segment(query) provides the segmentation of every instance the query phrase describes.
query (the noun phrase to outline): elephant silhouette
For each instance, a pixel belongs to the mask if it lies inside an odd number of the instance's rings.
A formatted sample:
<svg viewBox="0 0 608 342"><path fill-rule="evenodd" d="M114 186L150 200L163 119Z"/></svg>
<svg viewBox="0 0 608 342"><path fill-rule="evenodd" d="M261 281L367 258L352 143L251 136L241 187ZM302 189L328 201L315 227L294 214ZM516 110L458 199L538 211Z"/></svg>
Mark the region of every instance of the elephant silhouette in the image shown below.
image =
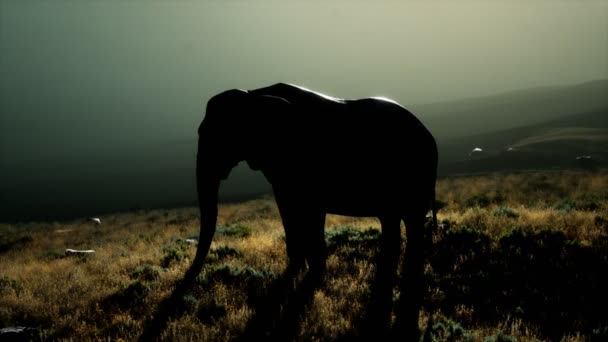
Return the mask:
<svg viewBox="0 0 608 342"><path fill-rule="evenodd" d="M201 219L199 247L186 276L195 276L200 272L209 250L216 227L219 184L239 162L246 161L250 168L261 171L271 185L285 231L288 262L287 274L296 274L308 264L308 272L323 273L326 259L324 227L326 214L379 218L381 225L381 248L377 269L384 295L377 298L380 306L392 304L392 293L401 250L401 222L405 223L407 243L400 284L402 297L397 308L397 322L403 334L415 339L419 335L418 320L422 302L422 281L425 238L424 227L427 213L431 210L436 224L434 205L438 155L435 139L416 116L396 102L385 98L338 99L292 84L278 83L267 87L251 90L231 89L213 96L207 103L205 116L198 129L199 138L197 157L197 188Z"/></svg>

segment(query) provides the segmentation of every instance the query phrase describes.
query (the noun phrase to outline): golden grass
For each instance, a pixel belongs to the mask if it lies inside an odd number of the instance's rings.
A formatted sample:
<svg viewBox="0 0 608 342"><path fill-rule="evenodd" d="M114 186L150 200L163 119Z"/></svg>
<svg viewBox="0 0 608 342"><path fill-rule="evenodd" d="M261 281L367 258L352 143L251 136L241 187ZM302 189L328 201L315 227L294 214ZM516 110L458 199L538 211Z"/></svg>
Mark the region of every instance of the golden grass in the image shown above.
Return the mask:
<svg viewBox="0 0 608 342"><path fill-rule="evenodd" d="M6 244L0 258L0 278L13 280L15 285L0 287L0 326L24 325L39 328L43 340L135 340L144 328L144 322L151 317L160 302L168 297L188 267L196 247L178 242L198 235L198 212L196 208L174 209L141 211L102 216L99 226L83 219L63 222L35 222L19 224L0 224L0 243ZM569 238L587 246L607 232L606 225L597 224L598 218L608 218L608 173L557 172L553 173L501 174L440 179L437 186L438 199L446 204L438 215L438 220L462 226L469 226L497 238L517 229L531 232L550 230L562 232ZM334 254L329 257L323 286L314 293L313 301L300 322L299 340L335 340L352 331L354 322L364 309L363 304L375 267L370 260L346 261ZM252 234L244 238L216 235L211 249L224 246L232 248L241 254L214 261L214 265L229 265L281 273L287 265L281 221L272 198L263 199L220 206L218 224L226 226L236 224L249 228ZM164 340L188 341L195 340L224 341L236 337L245 327L253 312L241 288L220 282L211 284L206 293L193 295L193 308L170 320L161 335ZM475 342L500 332L516 337L520 341L540 340L537 328L519 319L507 319L497 325L490 326L473 322L471 308L461 307L451 319L461 320ZM326 219L327 230L347 226L362 230L369 227L380 228L377 219L328 215ZM211 300L226 310L225 314L205 320L199 313L204 301ZM158 274L155 279L140 280L133 273L144 264L156 267ZM63 257L65 248L96 249L95 255L85 258ZM146 292L139 299L116 297L138 281ZM179 251L184 259L171 261L163 268L161 261L167 254L167 247ZM589 198L594 209L588 210L562 203L566 198L589 206ZM471 199L481 195L490 200L485 205L473 207ZM561 341L585 341L586 335L574 333ZM421 316L420 327L424 327L431 313L426 312ZM502 215L506 208L516 215Z"/></svg>

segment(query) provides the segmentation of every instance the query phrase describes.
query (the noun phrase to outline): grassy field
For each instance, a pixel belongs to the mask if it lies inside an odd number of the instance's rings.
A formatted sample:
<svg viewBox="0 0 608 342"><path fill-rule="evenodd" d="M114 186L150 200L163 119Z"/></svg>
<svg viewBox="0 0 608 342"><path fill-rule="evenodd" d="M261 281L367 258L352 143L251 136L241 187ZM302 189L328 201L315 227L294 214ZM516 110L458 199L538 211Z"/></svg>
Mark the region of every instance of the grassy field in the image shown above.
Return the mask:
<svg viewBox="0 0 608 342"><path fill-rule="evenodd" d="M608 334L608 171L589 173L565 171L548 173L497 174L440 179L437 185L440 226L427 253L428 262L425 271L426 292L420 326L428 340L503 341L568 341L607 340ZM23 326L37 328L33 334L44 340L134 340L154 323L158 329L159 306L173 291L189 265L197 247L186 239L197 238L199 217L196 207L123 213L101 216L101 226L85 218L62 222L31 222L19 224L0 224L0 327ZM221 205L217 231L208 263L194 285L166 315L160 327L162 340L232 340L252 328L252 323L271 304L269 294L278 289L279 276L286 266L284 235L274 200L269 197L242 203ZM329 251L326 274L320 286L312 294L308 305L295 313L291 322L283 322L295 340L347 340L358 333L357 319L365 312L378 244L379 222L375 219L329 215L326 220ZM82 257L65 256L65 248L96 250L96 254Z"/></svg>

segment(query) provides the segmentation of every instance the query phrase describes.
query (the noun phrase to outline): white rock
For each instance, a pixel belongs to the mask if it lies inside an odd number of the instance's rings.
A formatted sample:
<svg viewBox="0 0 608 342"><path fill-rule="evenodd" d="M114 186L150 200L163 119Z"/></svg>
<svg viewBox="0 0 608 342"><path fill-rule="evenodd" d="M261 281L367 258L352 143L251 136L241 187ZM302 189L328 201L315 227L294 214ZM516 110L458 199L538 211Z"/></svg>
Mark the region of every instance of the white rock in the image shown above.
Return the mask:
<svg viewBox="0 0 608 342"><path fill-rule="evenodd" d="M80 250L70 249L66 249L65 252L66 255L79 254L91 254L95 253L95 250Z"/></svg>

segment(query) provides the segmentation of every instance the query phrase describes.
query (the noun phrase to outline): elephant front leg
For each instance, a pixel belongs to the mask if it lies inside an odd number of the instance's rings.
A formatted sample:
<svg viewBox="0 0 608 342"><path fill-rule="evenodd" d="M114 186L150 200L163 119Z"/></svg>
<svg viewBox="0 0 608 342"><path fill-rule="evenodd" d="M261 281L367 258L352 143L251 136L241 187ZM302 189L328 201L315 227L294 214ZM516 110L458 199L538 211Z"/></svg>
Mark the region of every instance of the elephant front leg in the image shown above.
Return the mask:
<svg viewBox="0 0 608 342"><path fill-rule="evenodd" d="M306 255L304 241L305 233L299 223L301 214L298 209L298 203L291 192L287 192L282 187L280 190L275 187L274 191L275 195L275 199L277 204L284 228L285 236L286 249L288 261L288 266L286 272L287 276L294 277L298 275L300 271L304 268Z"/></svg>
<svg viewBox="0 0 608 342"><path fill-rule="evenodd" d="M299 208L282 210L283 222L285 230L287 255L289 260L288 271L289 275L296 275L305 267L305 263L308 262L309 272L319 277L324 273L327 255L324 230L325 215L315 210Z"/></svg>
<svg viewBox="0 0 608 342"><path fill-rule="evenodd" d="M291 226L291 228L288 224L285 228L286 238L286 248L288 260L287 275L295 277L301 271L305 268L305 253L303 248L304 246L300 245L302 241L302 233L295 229Z"/></svg>

